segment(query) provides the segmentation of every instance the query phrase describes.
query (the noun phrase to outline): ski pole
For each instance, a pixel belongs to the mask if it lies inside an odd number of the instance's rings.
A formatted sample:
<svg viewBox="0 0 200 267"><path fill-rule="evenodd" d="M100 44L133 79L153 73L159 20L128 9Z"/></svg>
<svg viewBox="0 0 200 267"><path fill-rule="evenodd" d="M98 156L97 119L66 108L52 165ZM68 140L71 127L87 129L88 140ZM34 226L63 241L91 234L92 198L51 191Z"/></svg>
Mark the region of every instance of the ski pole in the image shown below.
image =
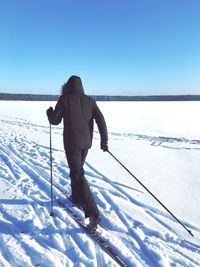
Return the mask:
<svg viewBox="0 0 200 267"><path fill-rule="evenodd" d="M108 149L107 151L121 166L136 180L141 186L145 188L150 195L156 199L159 204L166 210L167 210L168 213L182 226L190 235L194 237L194 236L191 231L191 230L188 229L174 214L159 200L145 185L131 172L112 154Z"/></svg>
<svg viewBox="0 0 200 267"><path fill-rule="evenodd" d="M51 209L50 216L54 217L52 216L54 216L53 207L53 180L52 165L52 138L51 127L51 123L50 125L50 168L51 184Z"/></svg>

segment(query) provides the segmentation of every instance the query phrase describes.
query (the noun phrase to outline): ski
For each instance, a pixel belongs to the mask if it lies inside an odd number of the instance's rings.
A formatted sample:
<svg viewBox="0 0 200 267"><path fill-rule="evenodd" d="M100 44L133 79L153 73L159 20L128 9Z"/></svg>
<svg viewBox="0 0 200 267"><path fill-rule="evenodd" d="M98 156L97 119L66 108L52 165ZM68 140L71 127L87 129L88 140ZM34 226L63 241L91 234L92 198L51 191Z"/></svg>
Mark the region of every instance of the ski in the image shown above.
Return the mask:
<svg viewBox="0 0 200 267"><path fill-rule="evenodd" d="M65 210L70 217L74 219L77 223L93 240L99 244L101 248L117 262L120 266L124 267L128 267L128 266L124 261L114 250L101 236L97 231L89 232L87 229L87 227L77 214L65 203L61 200L60 199L56 199L57 203ZM69 200L72 205L72 206L76 207L73 203L71 199L69 194L68 194L62 189L60 187L53 183L52 186L56 189L68 200ZM103 230L109 231L105 228L104 228L100 223L99 225Z"/></svg>
<svg viewBox="0 0 200 267"><path fill-rule="evenodd" d="M68 215L70 215L87 234L100 245L100 247L116 261L120 266L124 267L128 267L128 266L124 261L114 250L100 235L97 231L88 232L90 231L88 231L86 226L82 220L64 203L60 199L56 199L57 203L62 207L64 208Z"/></svg>
<svg viewBox="0 0 200 267"><path fill-rule="evenodd" d="M69 200L72 206L77 208L81 211L83 211L82 207L79 206L74 204L69 194L67 193L61 188L55 184L53 184L53 188L54 186L65 198ZM105 226L104 227L100 221L99 226L105 230L108 230Z"/></svg>

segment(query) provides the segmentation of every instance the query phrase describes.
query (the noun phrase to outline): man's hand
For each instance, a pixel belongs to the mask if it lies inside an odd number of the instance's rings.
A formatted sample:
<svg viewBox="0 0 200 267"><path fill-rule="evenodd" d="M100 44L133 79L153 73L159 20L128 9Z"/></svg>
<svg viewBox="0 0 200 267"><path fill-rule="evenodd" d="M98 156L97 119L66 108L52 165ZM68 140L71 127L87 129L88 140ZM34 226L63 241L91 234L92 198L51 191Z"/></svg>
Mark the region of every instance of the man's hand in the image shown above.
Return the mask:
<svg viewBox="0 0 200 267"><path fill-rule="evenodd" d="M51 106L49 109L48 108L46 112L47 116L51 116L52 112L53 112L53 108Z"/></svg>
<svg viewBox="0 0 200 267"><path fill-rule="evenodd" d="M102 142L101 145L101 149L105 152L109 151L108 150L108 146L107 142Z"/></svg>

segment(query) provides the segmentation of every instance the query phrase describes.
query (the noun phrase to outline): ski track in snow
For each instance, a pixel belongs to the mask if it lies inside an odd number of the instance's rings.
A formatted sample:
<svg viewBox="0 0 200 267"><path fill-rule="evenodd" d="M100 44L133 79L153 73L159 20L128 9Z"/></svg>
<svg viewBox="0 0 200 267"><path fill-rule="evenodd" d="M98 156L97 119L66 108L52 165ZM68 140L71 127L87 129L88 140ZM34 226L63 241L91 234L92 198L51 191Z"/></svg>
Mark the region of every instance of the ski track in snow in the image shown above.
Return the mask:
<svg viewBox="0 0 200 267"><path fill-rule="evenodd" d="M30 123L22 119L0 116L0 186L3 190L0 195L0 266L5 267L31 266L48 267L54 266L58 267L71 266L119 266L113 259L102 250L66 213L55 201L54 206L55 217L50 217L50 193L49 146L35 141L32 135L33 131L38 136L46 136L47 140L49 132L47 127ZM155 208L140 200L140 196L145 197L145 193L131 186L124 185L119 182L112 181L88 162L86 162L85 167L86 176L102 214L102 223L108 231L102 229L101 233L104 238L129 266L184 266L193 267L200 266L200 246L190 238L184 238L179 235L177 229L180 233L180 227L169 214L161 209ZM125 135L110 133L110 139L120 139L132 138L149 142L154 146L173 149L200 149L200 141L175 138L157 137L129 134ZM53 175L54 183L70 194L70 186L69 171L63 150L53 148ZM200 228L184 222L194 234L199 236ZM57 127L54 134L62 138L62 130ZM54 197L63 198L62 194L54 188ZM73 208L76 213L83 217L83 213L76 208Z"/></svg>

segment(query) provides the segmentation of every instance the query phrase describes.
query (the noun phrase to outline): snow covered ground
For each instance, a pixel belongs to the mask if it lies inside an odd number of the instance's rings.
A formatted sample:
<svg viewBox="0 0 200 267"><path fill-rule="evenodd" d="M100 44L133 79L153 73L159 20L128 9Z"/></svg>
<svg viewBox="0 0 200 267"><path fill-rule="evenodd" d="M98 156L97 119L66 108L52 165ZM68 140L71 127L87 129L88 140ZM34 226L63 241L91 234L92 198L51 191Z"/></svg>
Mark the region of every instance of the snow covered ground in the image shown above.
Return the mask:
<svg viewBox="0 0 200 267"><path fill-rule="evenodd" d="M108 230L101 230L101 234L104 238L129 266L161 266L200 266L200 178L200 125L199 121L200 107L200 102L99 102L99 106L103 112L108 125L110 151L132 171L135 176L150 189L165 206L193 233L193 237L161 206L107 153L102 152L99 148L100 138L95 128L93 146L88 155L85 167L86 176L102 215L102 223ZM119 266L112 258L99 247L66 213L55 200L55 217L50 217L50 194L49 145L49 126L46 116L46 109L56 103L46 102L14 102L0 101L0 267L37 266L43 267L98 266ZM55 184L70 194L69 170L66 161L62 143L62 125L52 128L53 138L53 179ZM63 199L63 195L55 189L53 197ZM83 214L75 207L74 211L83 218Z"/></svg>

